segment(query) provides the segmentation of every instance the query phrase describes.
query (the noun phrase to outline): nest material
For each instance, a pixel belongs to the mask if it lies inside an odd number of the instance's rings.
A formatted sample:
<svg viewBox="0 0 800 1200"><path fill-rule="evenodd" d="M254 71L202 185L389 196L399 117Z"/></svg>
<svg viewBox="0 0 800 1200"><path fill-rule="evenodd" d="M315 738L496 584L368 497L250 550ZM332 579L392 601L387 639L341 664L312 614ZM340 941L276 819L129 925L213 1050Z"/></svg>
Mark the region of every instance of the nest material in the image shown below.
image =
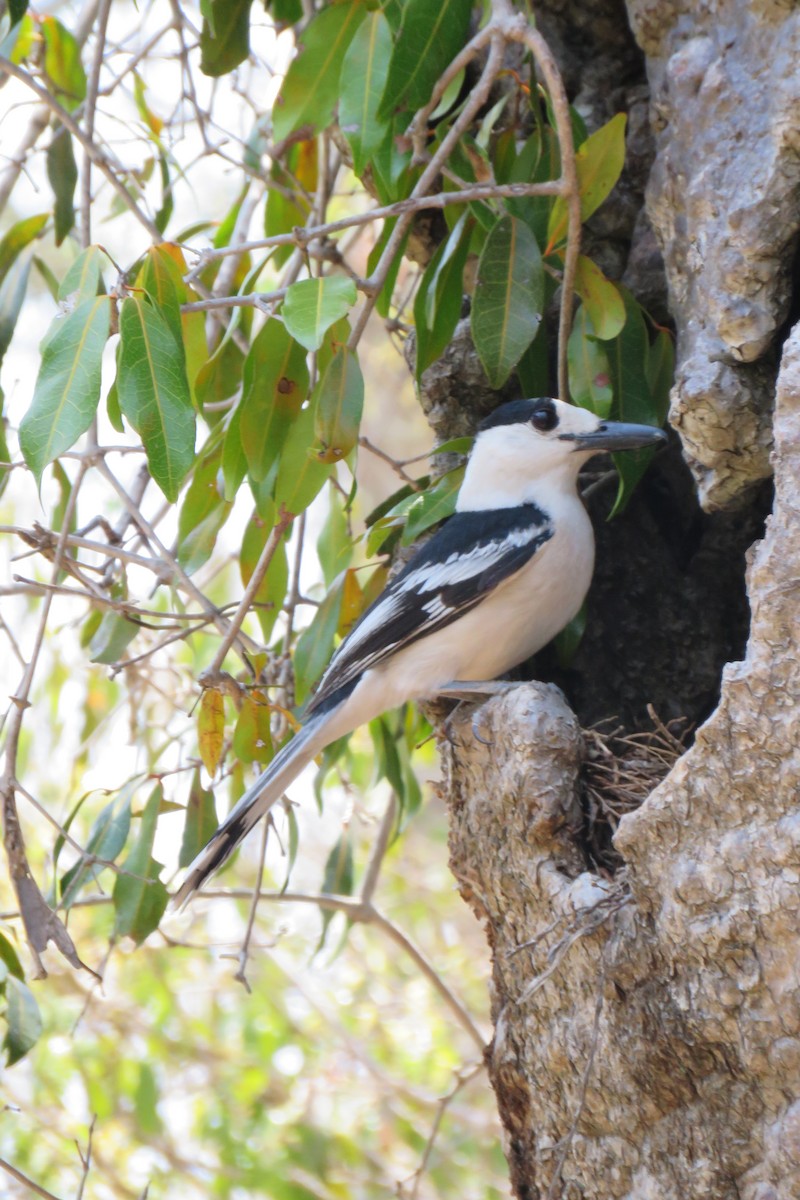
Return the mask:
<svg viewBox="0 0 800 1200"><path fill-rule="evenodd" d="M652 706L647 706L652 728L630 734L620 726L610 728L611 720L584 731L586 752L580 783L584 820L583 835L587 852L595 868L612 876L624 863L613 844L613 837L621 818L641 805L688 747L693 728L684 717L663 724Z"/></svg>

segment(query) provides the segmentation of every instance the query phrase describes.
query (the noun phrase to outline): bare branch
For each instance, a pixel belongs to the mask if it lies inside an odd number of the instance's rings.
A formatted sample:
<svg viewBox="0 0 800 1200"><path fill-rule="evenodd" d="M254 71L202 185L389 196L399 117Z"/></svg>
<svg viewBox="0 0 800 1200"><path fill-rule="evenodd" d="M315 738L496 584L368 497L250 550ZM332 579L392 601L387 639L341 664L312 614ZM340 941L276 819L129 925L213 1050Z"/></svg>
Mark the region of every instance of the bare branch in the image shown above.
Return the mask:
<svg viewBox="0 0 800 1200"><path fill-rule="evenodd" d="M371 904L378 882L381 868L395 828L397 816L397 799L395 793L392 791L375 840L362 884L360 896L362 904L367 905Z"/></svg>
<svg viewBox="0 0 800 1200"><path fill-rule="evenodd" d="M87 81L87 92L84 107L84 123L86 136L89 142L93 144L94 134L94 123L99 84L99 76L105 54L107 25L111 6L111 0L100 0L99 10L97 18L96 38L92 62ZM81 207L81 240L84 250L91 244L91 176L92 156L85 147L81 187L82 200Z"/></svg>
<svg viewBox="0 0 800 1200"><path fill-rule="evenodd" d="M106 156L86 134L71 114L43 87L25 70L0 55L0 75L5 74L14 77L29 87L79 142L91 160L100 170L123 200L129 210L155 241L161 241L161 234L154 222L142 212L120 178L128 173L121 164L114 164L114 169Z"/></svg>
<svg viewBox="0 0 800 1200"><path fill-rule="evenodd" d="M97 1118L96 1114L93 1114L88 1131L86 1154L82 1153L79 1143L75 1142L83 1168L79 1186L75 1200L82 1200L86 1182L91 1167L92 1159L92 1144L94 1131Z"/></svg>
<svg viewBox="0 0 800 1200"><path fill-rule="evenodd" d="M35 1195L45 1198L45 1200L61 1200L55 1194L42 1187L5 1160L0 1157L0 1169L31 1191Z"/></svg>
<svg viewBox="0 0 800 1200"><path fill-rule="evenodd" d="M284 535L294 519L293 515L283 510L262 551L238 608L230 622L228 630L219 647L210 666L202 675L212 680L217 675L227 654L237 635Z"/></svg>

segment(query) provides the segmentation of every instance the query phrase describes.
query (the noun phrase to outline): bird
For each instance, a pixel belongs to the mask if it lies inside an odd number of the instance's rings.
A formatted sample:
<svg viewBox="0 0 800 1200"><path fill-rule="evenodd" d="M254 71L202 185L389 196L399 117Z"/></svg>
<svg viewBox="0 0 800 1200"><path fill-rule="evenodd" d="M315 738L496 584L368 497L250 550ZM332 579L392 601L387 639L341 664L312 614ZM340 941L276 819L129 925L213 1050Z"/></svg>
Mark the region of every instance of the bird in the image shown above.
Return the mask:
<svg viewBox="0 0 800 1200"><path fill-rule="evenodd" d="M496 408L478 427L453 515L411 556L338 646L306 710L299 730L248 788L191 865L172 903L178 908L218 869L307 764L328 745L385 712L408 701L444 696L462 699L492 692L492 683L546 645L580 610L590 585L594 564L594 537L591 522L578 492L580 466L598 452L632 450L665 442L667 434L655 426L614 422L552 397L509 401Z"/></svg>

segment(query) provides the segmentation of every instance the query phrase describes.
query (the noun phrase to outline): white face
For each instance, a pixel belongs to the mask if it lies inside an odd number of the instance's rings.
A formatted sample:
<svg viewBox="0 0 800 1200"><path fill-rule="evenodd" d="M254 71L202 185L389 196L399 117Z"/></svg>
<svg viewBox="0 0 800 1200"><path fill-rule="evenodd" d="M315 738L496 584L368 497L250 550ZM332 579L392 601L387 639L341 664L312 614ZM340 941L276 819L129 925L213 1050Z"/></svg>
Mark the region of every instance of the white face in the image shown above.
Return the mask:
<svg viewBox="0 0 800 1200"><path fill-rule="evenodd" d="M589 411L549 398L535 405L503 406L513 418L519 406L519 418L484 429L477 436L459 498L458 509L504 506L532 498L551 477L558 485L573 486L581 466L597 449L578 449L570 438L597 431L604 423Z"/></svg>
<svg viewBox="0 0 800 1200"><path fill-rule="evenodd" d="M654 427L614 422L601 419L588 411L550 398L516 401L501 406L486 421L477 436L459 498L458 509L484 509L521 503L541 497L547 492L574 490L581 465L592 455L607 450L613 451L634 449L666 442L666 433Z"/></svg>

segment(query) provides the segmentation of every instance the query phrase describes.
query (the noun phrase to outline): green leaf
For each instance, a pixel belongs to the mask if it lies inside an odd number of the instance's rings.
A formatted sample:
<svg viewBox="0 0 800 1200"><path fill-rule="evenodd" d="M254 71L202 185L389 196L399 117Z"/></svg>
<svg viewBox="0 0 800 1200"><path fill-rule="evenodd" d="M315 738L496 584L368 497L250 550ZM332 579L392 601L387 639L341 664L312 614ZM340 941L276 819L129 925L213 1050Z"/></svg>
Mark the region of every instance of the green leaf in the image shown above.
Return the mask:
<svg viewBox="0 0 800 1200"><path fill-rule="evenodd" d="M414 303L414 315L417 340L416 355L416 376L418 383L424 371L439 358L449 343L461 315L463 300L463 273L470 247L473 221L465 212L447 238L437 249L423 275Z"/></svg>
<svg viewBox="0 0 800 1200"><path fill-rule="evenodd" d="M377 112L387 77L392 48L392 35L390 26L380 10L368 14L357 30L344 57L341 73L339 105L339 124L351 147L355 173L361 176L377 150L385 134L385 124L378 119Z"/></svg>
<svg viewBox="0 0 800 1200"><path fill-rule="evenodd" d="M9 973L21 981L24 981L24 972L15 948L12 942L2 930L0 930L0 959L5 965Z"/></svg>
<svg viewBox="0 0 800 1200"><path fill-rule="evenodd" d="M157 1109L158 1097L158 1089L154 1072L149 1063L141 1061L138 1065L138 1079L134 1096L134 1111L138 1125L143 1134L149 1137L155 1137L163 1131L163 1123Z"/></svg>
<svg viewBox="0 0 800 1200"><path fill-rule="evenodd" d="M83 302L70 316L56 318L48 332L31 406L22 421L19 430L20 447L27 462L38 481L46 465L72 446L81 434L87 430L96 412L100 397L102 353L109 334L110 306L108 297L100 296Z"/></svg>
<svg viewBox="0 0 800 1200"><path fill-rule="evenodd" d="M659 329L654 342L650 345L646 372L651 394L653 416L655 423L664 426L669 411L670 393L674 381L675 361L675 350L673 338L667 329Z"/></svg>
<svg viewBox="0 0 800 1200"><path fill-rule="evenodd" d="M354 883L354 862L352 841L349 830L345 830L332 849L326 862L321 889L322 893L347 896L352 895ZM320 939L315 951L317 954L324 947L329 926L335 914L333 910L321 908L322 928Z"/></svg>
<svg viewBox="0 0 800 1200"><path fill-rule="evenodd" d="M239 407L239 425L241 442L251 476L259 482L265 479L280 453L287 436L308 394L309 377L305 352L280 320L272 318L267 321L253 341L244 363L242 398Z"/></svg>
<svg viewBox="0 0 800 1200"><path fill-rule="evenodd" d="M587 621L588 611L585 601L580 610L560 632L553 640L555 650L559 666L564 670L568 670L572 664L585 632Z"/></svg>
<svg viewBox="0 0 800 1200"><path fill-rule="evenodd" d="M407 197L411 192L416 175L410 170L411 150L402 148L408 145L408 140L403 137L408 123L407 117L399 114L386 129L384 137L372 159L371 165L374 184L381 204L389 204Z"/></svg>
<svg viewBox="0 0 800 1200"><path fill-rule="evenodd" d="M386 714L369 722L369 729L375 751L373 784L385 778L398 798L402 797L404 789L401 764L395 735L390 726L390 719Z"/></svg>
<svg viewBox="0 0 800 1200"><path fill-rule="evenodd" d="M0 496L2 496L10 480L12 471L10 467L11 457L6 434L6 422L2 415L2 411L0 409ZM0 405L2 402L2 395L0 395Z"/></svg>
<svg viewBox="0 0 800 1200"><path fill-rule="evenodd" d="M341 346L331 359L318 385L315 410L315 435L318 443L317 456L323 463L335 463L346 457L357 443L364 403L364 383L357 355L346 346Z"/></svg>
<svg viewBox="0 0 800 1200"><path fill-rule="evenodd" d="M610 416L614 397L608 353L605 346L597 339L586 305L582 303L576 315L568 343L568 370L570 396L576 404L593 412L604 419Z"/></svg>
<svg viewBox="0 0 800 1200"><path fill-rule="evenodd" d="M222 454L222 445L203 456L196 466L181 506L178 524L178 561L188 574L192 574L208 561L216 543L217 535L230 514L232 504L225 501L219 489Z"/></svg>
<svg viewBox="0 0 800 1200"><path fill-rule="evenodd" d="M282 505L288 513L297 516L309 506L333 471L333 465L320 462L313 453L315 416L315 404L309 404L297 417L285 441L280 458L274 493L274 498L279 512Z"/></svg>
<svg viewBox="0 0 800 1200"><path fill-rule="evenodd" d="M118 937L129 936L138 946L156 928L166 908L169 898L166 888L158 877L163 867L152 856L157 819L163 797L162 786L158 784L149 797L142 815L139 837L122 866L123 872L116 877L113 893L113 901L116 917L115 932Z"/></svg>
<svg viewBox="0 0 800 1200"><path fill-rule="evenodd" d="M211 358L207 359L197 373L194 382L194 389L197 404L201 410L208 404L219 403L235 395L240 386L245 356L233 340L222 340Z"/></svg>
<svg viewBox="0 0 800 1200"><path fill-rule="evenodd" d="M35 239L40 236L49 218L49 214L45 213L29 217L14 224L3 237L0 241L0 282L4 278L11 265L23 249Z"/></svg>
<svg viewBox="0 0 800 1200"><path fill-rule="evenodd" d="M97 295L100 288L103 250L97 245L86 248L75 260L58 286L58 300L64 304L74 307L86 301L93 300Z"/></svg>
<svg viewBox="0 0 800 1200"><path fill-rule="evenodd" d="M316 548L326 587L330 587L341 572L350 565L353 551L353 544L348 524L347 514L343 498L335 486L329 488L329 504L328 515L316 543Z"/></svg>
<svg viewBox="0 0 800 1200"><path fill-rule="evenodd" d="M288 887L294 865L296 861L299 847L299 827L294 807L288 803L285 808L288 828L288 840L286 873L281 892L285 892Z"/></svg>
<svg viewBox="0 0 800 1200"><path fill-rule="evenodd" d="M216 830L218 823L213 792L201 787L199 768L192 775L191 788L188 800L179 858L179 867L183 868L189 865L208 842Z"/></svg>
<svg viewBox="0 0 800 1200"><path fill-rule="evenodd" d="M55 200L54 211L55 242L58 247L72 230L75 221L74 194L78 179L78 170L71 135L63 125L56 123L51 141L46 153L46 166L48 179L53 190Z"/></svg>
<svg viewBox="0 0 800 1200"><path fill-rule="evenodd" d="M0 20L0 55L19 65L28 57L39 40L34 23L30 15L26 13L27 3L23 0L10 0L9 11L11 17L10 30L7 22ZM23 14L21 18L14 16L15 11Z"/></svg>
<svg viewBox="0 0 800 1200"><path fill-rule="evenodd" d="M53 86L55 97L69 109L74 109L86 98L87 81L81 60L80 46L74 37L56 17L47 16L42 19L40 26L45 45L44 64L44 71Z"/></svg>
<svg viewBox="0 0 800 1200"><path fill-rule="evenodd" d="M169 171L169 163L166 153L159 147L158 154L159 167L162 189L162 203L154 217L154 223L159 232L163 235L174 210L174 196Z"/></svg>
<svg viewBox="0 0 800 1200"><path fill-rule="evenodd" d="M391 262L384 284L376 300L375 308L379 315L385 318L389 315L395 285L403 257L409 234L407 230ZM379 237L368 258L367 267L368 275L373 275L396 224L397 218L390 218L384 221L383 228Z"/></svg>
<svg viewBox="0 0 800 1200"><path fill-rule="evenodd" d="M42 1020L36 1000L28 987L14 975L9 975L6 979L5 984L7 1033L4 1042L7 1065L11 1066L27 1054L42 1034Z"/></svg>
<svg viewBox="0 0 800 1200"><path fill-rule="evenodd" d="M624 164L626 115L621 112L587 138L576 154L576 164L581 202L581 219L584 223L608 196L618 180ZM564 197L558 196L553 206L548 225L548 253L563 241L567 234L568 224L567 206Z"/></svg>
<svg viewBox="0 0 800 1200"><path fill-rule="evenodd" d="M275 23L280 28L286 27L296 23L302 19L303 13L302 0L267 0L266 7L270 12Z"/></svg>
<svg viewBox="0 0 800 1200"><path fill-rule="evenodd" d="M264 642L268 642L284 601L288 585L288 564L285 538L280 540L254 598L254 606ZM272 531L272 527L254 511L244 531L239 558L240 575L244 586L248 585L256 565Z"/></svg>
<svg viewBox="0 0 800 1200"><path fill-rule="evenodd" d="M249 51L249 28L251 0L210 0L206 14L205 10L200 40L202 72L209 76L218 77L228 73L248 57Z"/></svg>
<svg viewBox="0 0 800 1200"><path fill-rule="evenodd" d="M408 516L401 540L403 545L410 545L424 531L450 516L454 512L459 490L464 477L465 466L459 466L442 477L428 490L416 498L408 511Z"/></svg>
<svg viewBox="0 0 800 1200"><path fill-rule="evenodd" d="M387 117L403 104L412 109L418 109L428 101L435 83L466 40L473 5L471 0L442 0L438 3L432 3L428 0L407 0L403 7L401 23L390 62L387 81L377 114L379 118Z"/></svg>
<svg viewBox="0 0 800 1200"><path fill-rule="evenodd" d="M119 662L124 652L140 631L140 625L117 612L110 610L104 613L99 625L90 642L88 652L90 661L100 664L113 665Z"/></svg>
<svg viewBox="0 0 800 1200"><path fill-rule="evenodd" d="M171 330L179 353L184 357L183 331L181 305L187 301L187 290L181 275L181 267L185 268L182 258L180 267L167 244L162 244L149 247L137 283L146 293Z"/></svg>
<svg viewBox="0 0 800 1200"><path fill-rule="evenodd" d="M331 123L338 98L341 69L345 53L366 12L365 5L356 0L345 3L332 5L317 13L302 33L298 53L290 65L273 109L273 125L274 141L279 142L298 129L308 127L308 135L317 132Z"/></svg>
<svg viewBox="0 0 800 1200"><path fill-rule="evenodd" d="M545 315L533 341L523 354L515 369L520 385L522 396L528 398L546 397L552 394L550 371L547 320Z"/></svg>
<svg viewBox="0 0 800 1200"><path fill-rule="evenodd" d="M356 284L350 279L340 274L298 281L289 287L282 308L282 318L291 335L309 351L319 349L328 328L347 313L357 300Z"/></svg>
<svg viewBox="0 0 800 1200"><path fill-rule="evenodd" d="M176 500L182 482L194 460L195 418L185 371L171 329L163 316L147 301L131 297L123 301L120 318L121 345L117 383L121 411L142 439L152 476L170 502Z"/></svg>
<svg viewBox="0 0 800 1200"><path fill-rule="evenodd" d="M51 297L54 301L58 300L59 283L55 275L48 265L43 260L40 256L35 255L33 261L46 288Z"/></svg>
<svg viewBox="0 0 800 1200"><path fill-rule="evenodd" d="M619 334L625 322L625 306L621 295L615 284L608 280L598 266L587 257L580 255L578 259L575 286L575 291L580 296L594 332L593 336L602 340L611 340Z"/></svg>
<svg viewBox="0 0 800 1200"><path fill-rule="evenodd" d="M33 253L30 251L13 265L0 285L0 364L11 341L22 306L29 278Z"/></svg>
<svg viewBox="0 0 800 1200"><path fill-rule="evenodd" d="M8 9L12 26L17 24L23 17L26 13L28 8L28 0L9 0L8 5Z"/></svg>
<svg viewBox="0 0 800 1200"><path fill-rule="evenodd" d="M224 488L224 498L231 503L235 498L239 488L247 472L247 462L241 436L241 414L239 404L230 415L224 435L222 457L222 469Z"/></svg>
<svg viewBox="0 0 800 1200"><path fill-rule="evenodd" d="M240 762L268 764L274 755L271 730L271 711L266 695L260 691L254 691L244 697L235 725L232 741L232 750Z"/></svg>
<svg viewBox="0 0 800 1200"><path fill-rule="evenodd" d="M270 172L264 219L264 232L269 237L292 232L295 226L304 226L311 211L313 196L318 186L318 150L316 138L310 138L290 146L282 161L274 160ZM294 244L276 247L272 252L272 263L278 268L284 265L295 248Z"/></svg>
<svg viewBox="0 0 800 1200"><path fill-rule="evenodd" d="M659 423L659 413L653 399L648 381L649 337L641 308L628 289L620 287L626 311L626 323L620 335L607 346L614 390L614 417L622 421L655 425ZM620 476L619 488L611 516L617 515L626 506L635 487L644 473L654 453L654 449L646 448L614 455L614 461Z"/></svg>
<svg viewBox="0 0 800 1200"><path fill-rule="evenodd" d="M98 865L92 869L92 858L113 862L124 847L129 833L131 820L131 801L139 783L131 781L102 809L92 826L86 846L86 854L64 873L60 881L60 906L66 910L73 903L89 872L95 875L103 868Z"/></svg>
<svg viewBox="0 0 800 1200"><path fill-rule="evenodd" d="M315 683L319 680L331 657L339 621L343 596L344 573L342 574L328 591L309 626L305 629L298 639L294 656L296 699L300 705L305 701Z"/></svg>
<svg viewBox="0 0 800 1200"><path fill-rule="evenodd" d="M504 383L536 335L541 319L544 295L544 275L541 255L536 241L527 225L517 218L506 216L498 221L488 236L479 263L471 320L472 335L480 358L492 386L498 388Z"/></svg>

